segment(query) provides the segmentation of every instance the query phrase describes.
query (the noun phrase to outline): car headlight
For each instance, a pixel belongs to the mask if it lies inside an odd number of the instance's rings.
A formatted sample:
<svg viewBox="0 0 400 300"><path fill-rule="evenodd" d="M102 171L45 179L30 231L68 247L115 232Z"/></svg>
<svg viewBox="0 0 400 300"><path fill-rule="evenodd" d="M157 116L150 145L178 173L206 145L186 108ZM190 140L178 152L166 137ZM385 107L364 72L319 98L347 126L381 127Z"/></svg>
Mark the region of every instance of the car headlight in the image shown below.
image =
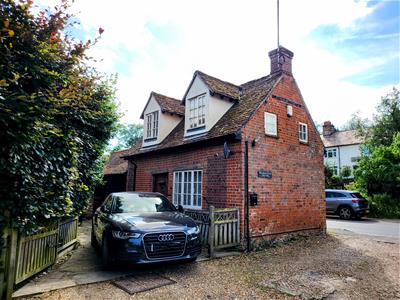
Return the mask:
<svg viewBox="0 0 400 300"><path fill-rule="evenodd" d="M188 234L194 234L196 235L200 233L200 227L198 226L194 227L193 227L188 230Z"/></svg>
<svg viewBox="0 0 400 300"><path fill-rule="evenodd" d="M136 238L138 238L142 235L140 233L136 233L120 231L112 231L112 235L114 238L123 239Z"/></svg>

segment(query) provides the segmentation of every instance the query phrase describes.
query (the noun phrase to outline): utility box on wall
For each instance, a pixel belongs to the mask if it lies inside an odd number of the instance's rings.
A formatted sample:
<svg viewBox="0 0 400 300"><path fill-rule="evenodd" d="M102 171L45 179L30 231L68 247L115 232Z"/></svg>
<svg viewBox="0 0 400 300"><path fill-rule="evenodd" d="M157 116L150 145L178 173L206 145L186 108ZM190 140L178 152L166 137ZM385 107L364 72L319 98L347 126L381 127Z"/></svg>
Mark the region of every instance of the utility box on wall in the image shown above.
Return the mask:
<svg viewBox="0 0 400 300"><path fill-rule="evenodd" d="M250 202L250 206L254 206L258 205L258 197L257 193L254 192L249 194Z"/></svg>

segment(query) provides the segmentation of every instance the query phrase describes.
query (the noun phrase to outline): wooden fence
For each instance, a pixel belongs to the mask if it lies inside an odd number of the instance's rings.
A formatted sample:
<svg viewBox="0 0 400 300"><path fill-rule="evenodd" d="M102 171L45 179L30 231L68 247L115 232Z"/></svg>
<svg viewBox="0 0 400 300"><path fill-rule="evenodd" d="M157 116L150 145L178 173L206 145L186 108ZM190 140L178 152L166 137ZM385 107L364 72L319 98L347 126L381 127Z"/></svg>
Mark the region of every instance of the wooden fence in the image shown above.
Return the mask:
<svg viewBox="0 0 400 300"><path fill-rule="evenodd" d="M68 248L73 246L77 241L77 234L78 218L72 218L58 223L57 226L32 235L28 235L20 234L15 230L8 229L3 238L6 244L3 249L0 262L4 265L4 274L2 278L0 273L0 299L4 294L7 299L11 299L11 295L15 284L17 284L29 278L55 263L59 254Z"/></svg>
<svg viewBox="0 0 400 300"><path fill-rule="evenodd" d="M214 250L226 248L240 245L240 216L238 208L230 208L216 209L211 205L208 211L200 210L185 210L185 214L189 216L195 220L196 224L200 227L203 244L208 246L210 255L212 258L214 255Z"/></svg>

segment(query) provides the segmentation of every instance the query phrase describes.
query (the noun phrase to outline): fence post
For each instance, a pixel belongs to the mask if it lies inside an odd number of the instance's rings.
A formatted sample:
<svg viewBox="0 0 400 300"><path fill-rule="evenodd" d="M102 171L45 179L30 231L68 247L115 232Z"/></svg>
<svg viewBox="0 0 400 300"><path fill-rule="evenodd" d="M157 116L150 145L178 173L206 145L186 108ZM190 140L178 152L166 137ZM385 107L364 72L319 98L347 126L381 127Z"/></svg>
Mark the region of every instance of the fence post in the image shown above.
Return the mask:
<svg viewBox="0 0 400 300"><path fill-rule="evenodd" d="M240 212L239 208L235 209L237 210L237 224L236 222L237 226L237 237L236 242L240 244L241 243L240 234L240 225L241 227L240 218Z"/></svg>
<svg viewBox="0 0 400 300"><path fill-rule="evenodd" d="M6 255L6 264L5 268L6 272L6 283L7 281L6 290L6 299L8 300L12 298L12 295L14 286L16 269L17 259L17 250L18 232L16 229L10 228L9 231L9 236L10 240L9 245L8 252Z"/></svg>
<svg viewBox="0 0 400 300"><path fill-rule="evenodd" d="M215 229L214 218L215 217L214 212L215 207L211 205L209 208L209 221L210 219L209 232L208 240L209 246L209 255L212 259L214 256L214 242L215 236L214 238L215 233Z"/></svg>

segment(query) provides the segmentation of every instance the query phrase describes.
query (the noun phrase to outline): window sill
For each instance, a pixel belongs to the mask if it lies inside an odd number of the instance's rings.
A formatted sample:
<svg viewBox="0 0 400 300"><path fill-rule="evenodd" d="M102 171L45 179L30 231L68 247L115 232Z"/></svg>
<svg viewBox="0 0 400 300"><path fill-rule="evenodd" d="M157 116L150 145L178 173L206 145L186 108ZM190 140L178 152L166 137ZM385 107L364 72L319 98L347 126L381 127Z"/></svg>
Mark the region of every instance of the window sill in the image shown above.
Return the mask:
<svg viewBox="0 0 400 300"><path fill-rule="evenodd" d="M203 130L207 127L204 125L203 126L192 128L186 130L186 132L194 132Z"/></svg>
<svg viewBox="0 0 400 300"><path fill-rule="evenodd" d="M268 137L272 138L279 139L279 137L280 136L276 135L265 133L265 136Z"/></svg>
<svg viewBox="0 0 400 300"><path fill-rule="evenodd" d="M307 141L299 141L299 143L304 145L308 145L310 143Z"/></svg>
<svg viewBox="0 0 400 300"><path fill-rule="evenodd" d="M148 138L144 139L144 142L149 142L158 140L157 139L157 137L151 137L153 138Z"/></svg>

